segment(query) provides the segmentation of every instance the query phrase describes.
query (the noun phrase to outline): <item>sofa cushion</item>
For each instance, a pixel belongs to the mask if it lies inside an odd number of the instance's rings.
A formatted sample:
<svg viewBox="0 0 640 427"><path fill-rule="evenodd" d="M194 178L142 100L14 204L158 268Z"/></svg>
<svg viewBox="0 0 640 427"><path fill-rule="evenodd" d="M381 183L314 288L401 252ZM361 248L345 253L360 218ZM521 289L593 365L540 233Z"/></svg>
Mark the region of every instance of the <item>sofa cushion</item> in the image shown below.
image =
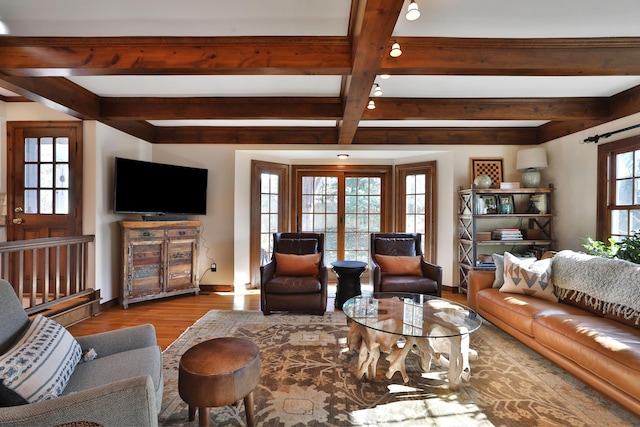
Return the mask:
<svg viewBox="0 0 640 427"><path fill-rule="evenodd" d="M545 346L550 348L601 378L635 396L640 396L640 331L612 320L590 315L577 316L573 315L542 316L535 320L533 327L535 340Z"/></svg>
<svg viewBox="0 0 640 427"><path fill-rule="evenodd" d="M13 390L29 402L33 403L57 397L63 392L82 354L80 346L73 336L61 325L54 321L41 315L37 315L29 327L16 343L4 354L0 358L0 377L4 379L5 385Z"/></svg>
<svg viewBox="0 0 640 427"><path fill-rule="evenodd" d="M534 319L542 316L559 315L581 315L585 313L577 308L562 304L555 303L544 299L518 294L503 293L494 288L487 288L478 291L476 294L477 308L480 313L486 312L503 320L526 335L533 336L533 323Z"/></svg>
<svg viewBox="0 0 640 427"><path fill-rule="evenodd" d="M376 262L380 265L381 274L408 276L422 276L421 263L421 256L399 256L375 255Z"/></svg>
<svg viewBox="0 0 640 427"><path fill-rule="evenodd" d="M276 267L275 274L277 276L317 276L319 273L319 265L321 257L321 253L304 255L284 254L275 252Z"/></svg>
<svg viewBox="0 0 640 427"><path fill-rule="evenodd" d="M506 251L504 257L504 283L499 292L523 294L555 302L559 301L554 292L554 288L551 278L551 259L542 260L531 263L526 260L522 260Z"/></svg>

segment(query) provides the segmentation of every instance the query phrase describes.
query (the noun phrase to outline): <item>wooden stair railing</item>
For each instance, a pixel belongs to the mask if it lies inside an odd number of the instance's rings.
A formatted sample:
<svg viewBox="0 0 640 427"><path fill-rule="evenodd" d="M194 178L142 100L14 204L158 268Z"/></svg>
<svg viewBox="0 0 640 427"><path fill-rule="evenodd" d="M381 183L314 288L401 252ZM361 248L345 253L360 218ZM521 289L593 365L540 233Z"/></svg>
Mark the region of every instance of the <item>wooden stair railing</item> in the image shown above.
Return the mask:
<svg viewBox="0 0 640 427"><path fill-rule="evenodd" d="M94 257L94 235L79 236L44 238L0 243L0 278L11 283L27 314L34 317L38 313L52 318L65 326L71 325L99 313L100 291L87 287L87 268L90 257Z"/></svg>

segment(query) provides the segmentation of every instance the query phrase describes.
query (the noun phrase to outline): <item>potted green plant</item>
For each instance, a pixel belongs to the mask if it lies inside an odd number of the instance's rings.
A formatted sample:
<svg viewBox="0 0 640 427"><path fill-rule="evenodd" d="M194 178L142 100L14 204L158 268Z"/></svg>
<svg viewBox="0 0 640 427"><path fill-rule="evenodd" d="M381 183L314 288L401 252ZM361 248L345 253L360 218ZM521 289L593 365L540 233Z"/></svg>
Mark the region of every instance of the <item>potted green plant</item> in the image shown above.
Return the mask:
<svg viewBox="0 0 640 427"><path fill-rule="evenodd" d="M590 237L582 239L586 242L582 245L588 254L608 258L617 258L640 264L640 230L637 230L627 237L626 237L619 241L612 238L608 239L609 245L608 245L601 241L594 240Z"/></svg>

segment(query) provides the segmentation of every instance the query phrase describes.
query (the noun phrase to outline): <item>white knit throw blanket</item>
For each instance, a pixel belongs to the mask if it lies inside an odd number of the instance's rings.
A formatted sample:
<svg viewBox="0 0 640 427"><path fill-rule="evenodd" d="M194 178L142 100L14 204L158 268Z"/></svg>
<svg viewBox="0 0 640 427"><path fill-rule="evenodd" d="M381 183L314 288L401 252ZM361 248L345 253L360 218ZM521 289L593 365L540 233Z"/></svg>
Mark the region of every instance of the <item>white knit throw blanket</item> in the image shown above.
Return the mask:
<svg viewBox="0 0 640 427"><path fill-rule="evenodd" d="M635 318L635 324L640 324L640 265L623 260L602 258L568 250L562 250L554 256L552 264L552 282L555 287L556 295L560 298L571 298L578 302L582 301L589 306L605 314L609 313L621 316L628 320Z"/></svg>

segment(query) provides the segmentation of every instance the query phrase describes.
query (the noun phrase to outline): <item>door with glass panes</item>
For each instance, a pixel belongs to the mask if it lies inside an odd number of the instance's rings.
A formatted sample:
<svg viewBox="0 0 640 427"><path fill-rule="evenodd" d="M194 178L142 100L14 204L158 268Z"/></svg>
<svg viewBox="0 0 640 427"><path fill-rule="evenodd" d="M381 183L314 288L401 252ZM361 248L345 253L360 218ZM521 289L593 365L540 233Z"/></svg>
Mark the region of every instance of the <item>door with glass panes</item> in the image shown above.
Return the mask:
<svg viewBox="0 0 640 427"><path fill-rule="evenodd" d="M356 260L369 263L369 233L386 230L389 223L390 214L389 201L391 169L386 167L373 170L359 169L347 171L294 167L294 192L296 199L292 228L302 232L320 232L325 234L325 261L328 267L335 260Z"/></svg>
<svg viewBox="0 0 640 427"><path fill-rule="evenodd" d="M7 240L11 241L53 237L77 236L82 234L82 205L81 201L82 187L82 122L11 122L7 124L8 138L8 147ZM70 277L59 277L61 283L66 283L65 292L74 293L76 289L75 275L73 271L76 255L73 250L60 249L51 253L49 265L49 280L52 284L57 276L55 269L57 263L72 266ZM42 254L34 260L32 254L25 254L23 273L24 281L30 282L32 273L36 268L38 280L37 289L39 295L45 292L43 280L45 267ZM16 265L12 264L13 270L8 273L14 281L18 279Z"/></svg>

